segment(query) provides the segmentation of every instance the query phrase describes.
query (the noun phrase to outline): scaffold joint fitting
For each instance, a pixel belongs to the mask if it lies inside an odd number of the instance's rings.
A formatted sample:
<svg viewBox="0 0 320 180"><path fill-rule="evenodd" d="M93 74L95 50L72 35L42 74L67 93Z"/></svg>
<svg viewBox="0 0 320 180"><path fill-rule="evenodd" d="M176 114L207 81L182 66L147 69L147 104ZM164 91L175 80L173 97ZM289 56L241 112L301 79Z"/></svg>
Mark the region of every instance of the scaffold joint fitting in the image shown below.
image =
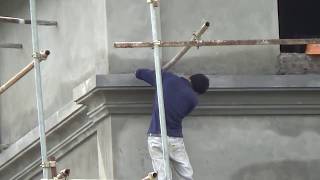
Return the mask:
<svg viewBox="0 0 320 180"><path fill-rule="evenodd" d="M154 7L158 7L159 5L159 1L161 0L147 0L147 3L152 4L153 4Z"/></svg>
<svg viewBox="0 0 320 180"><path fill-rule="evenodd" d="M56 161L49 161L42 163L40 166L40 167L45 168L49 168L56 167Z"/></svg>
<svg viewBox="0 0 320 180"><path fill-rule="evenodd" d="M50 55L50 51L48 50L43 50L39 52L34 52L32 55L32 57L39 60L40 61L46 60L49 55Z"/></svg>

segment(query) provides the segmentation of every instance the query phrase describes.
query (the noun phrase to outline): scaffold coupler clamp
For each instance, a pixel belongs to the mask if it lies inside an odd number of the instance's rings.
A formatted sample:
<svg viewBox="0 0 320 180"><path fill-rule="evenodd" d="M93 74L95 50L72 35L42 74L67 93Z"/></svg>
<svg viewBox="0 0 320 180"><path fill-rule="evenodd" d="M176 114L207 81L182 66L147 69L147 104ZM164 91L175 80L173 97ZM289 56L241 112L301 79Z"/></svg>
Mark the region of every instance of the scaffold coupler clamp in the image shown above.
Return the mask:
<svg viewBox="0 0 320 180"><path fill-rule="evenodd" d="M198 50L200 48L199 43L201 40L200 36L197 35L196 32L193 32L193 41L195 42L195 46L196 46Z"/></svg>
<svg viewBox="0 0 320 180"><path fill-rule="evenodd" d="M161 45L161 41L159 40L155 40L157 41L153 41L153 44L152 48L153 50L155 45L160 46Z"/></svg>
<svg viewBox="0 0 320 180"><path fill-rule="evenodd" d="M55 177L52 179L57 180L65 180L69 177L70 173L70 169L65 169L61 170L59 174Z"/></svg>
<svg viewBox="0 0 320 180"><path fill-rule="evenodd" d="M158 7L159 5L159 1L161 0L147 0L147 3L152 4L153 4L154 7Z"/></svg>
<svg viewBox="0 0 320 180"><path fill-rule="evenodd" d="M40 167L45 168L49 168L56 167L56 161L47 161L43 163L40 165Z"/></svg>
<svg viewBox="0 0 320 180"><path fill-rule="evenodd" d="M147 176L142 179L143 180L156 180L156 179L158 175L158 173L156 172L150 172Z"/></svg>
<svg viewBox="0 0 320 180"><path fill-rule="evenodd" d="M50 51L48 50L42 50L39 52L34 52L32 55L32 57L39 60L39 61L43 61L47 59L47 58L50 54Z"/></svg>

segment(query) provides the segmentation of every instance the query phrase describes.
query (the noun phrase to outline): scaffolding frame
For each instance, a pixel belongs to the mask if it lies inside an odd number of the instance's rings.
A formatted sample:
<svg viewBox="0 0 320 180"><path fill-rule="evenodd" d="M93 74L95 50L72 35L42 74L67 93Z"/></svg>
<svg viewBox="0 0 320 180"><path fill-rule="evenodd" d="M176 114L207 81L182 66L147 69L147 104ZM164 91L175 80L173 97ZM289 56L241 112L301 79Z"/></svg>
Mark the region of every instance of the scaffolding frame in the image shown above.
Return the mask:
<svg viewBox="0 0 320 180"><path fill-rule="evenodd" d="M208 46L241 46L245 45L250 46L256 46L261 45L259 46L272 45L297 45L316 44L320 44L320 38L316 38L312 39L263 39L241 40L206 40L208 41L200 40L196 40L198 39L187 41L160 41L156 43L160 47L178 47L193 46L197 47ZM154 42L115 42L114 45L115 48L143 48L152 47L156 46Z"/></svg>
<svg viewBox="0 0 320 180"><path fill-rule="evenodd" d="M159 24L159 16L157 12L160 7L160 0L147 0L147 2L150 6L150 11L153 42L114 42L114 48L145 48L149 47L153 48L156 77L156 83L159 111L161 130L161 135L163 151L163 155L165 163L165 173L166 179L170 179L171 175L169 162L165 114L163 96L161 69L167 70L179 61L187 52L191 47L214 46L228 46L251 45L289 45L312 44L320 44L320 39L267 39L245 40L212 40L206 41L200 40L201 35L206 31L209 26L208 22L205 23L198 32L194 34L192 39L188 41L161 41L160 35L161 36ZM0 95L34 68L35 70L35 79L37 106L37 112L39 128L41 152L43 175L43 179L48 179L48 171L51 166L47 158L46 140L45 133L45 125L43 115L43 106L42 87L40 63L41 61L46 59L50 52L48 51L41 53L39 49L39 42L37 25L50 26L56 26L59 24L55 21L37 20L36 5L36 0L30 0L30 12L31 20L10 17L0 16L0 23L30 24L32 32L33 61L30 63L0 88ZM161 47L183 47L183 49L171 60L168 63L161 67ZM23 44L7 43L5 44L0 44L0 48L8 48L23 49Z"/></svg>
<svg viewBox="0 0 320 180"><path fill-rule="evenodd" d="M196 34L195 32L192 39L188 41L162 41L159 39L158 30L157 24L161 24L157 21L161 17L157 17L156 8L160 9L160 0L146 0L150 5L150 12L152 29L153 41L151 42L114 42L113 44L114 48L153 48L154 54L154 60L156 79L156 86L158 102L159 116L160 124L163 155L165 175L166 180L171 180L171 174L169 162L166 125L164 106L161 70L167 70L179 61L187 52L191 47L214 46L229 46L252 45L256 46L269 45L295 45L316 44L320 44L320 39L262 39L240 40L212 40L204 41L200 39L201 35L206 31L210 23L206 22ZM177 55L163 66L161 68L160 47L184 47Z"/></svg>
<svg viewBox="0 0 320 180"><path fill-rule="evenodd" d="M34 72L36 93L37 111L37 117L38 121L40 142L41 154L41 158L42 162L41 165L42 169L43 179L49 179L49 169L53 166L51 162L52 161L48 161L47 154L46 140L45 129L45 125L43 111L42 81L41 79L40 62L46 60L50 53L51 52L47 50L43 51L40 51L39 46L38 25L51 26L56 26L59 24L55 21L51 21L37 20L36 4L36 0L30 0L30 13L31 19L27 20L23 19L10 17L0 16L0 23L31 24L32 40L32 44L33 54L32 52L33 61L31 62L20 71L3 85L0 88L0 95L6 91L20 79L28 73L34 68L35 70ZM23 48L22 44L6 43L4 44L0 44L0 48L12 48L21 49Z"/></svg>
<svg viewBox="0 0 320 180"><path fill-rule="evenodd" d="M171 171L169 162L168 143L165 112L163 94L162 78L161 67L160 47L158 43L156 43L155 43L153 48L154 52L154 64L155 68L157 96L158 104L159 116L161 133L162 149L164 164L165 175L166 179L171 179ZM155 0L148 0L147 2L149 3L150 9L150 16L151 20L152 32L153 41L155 42L159 42L159 41L161 34L159 29L162 29L159 25L158 19L161 18L158 16L159 10L158 13L156 7L159 7L159 1Z"/></svg>

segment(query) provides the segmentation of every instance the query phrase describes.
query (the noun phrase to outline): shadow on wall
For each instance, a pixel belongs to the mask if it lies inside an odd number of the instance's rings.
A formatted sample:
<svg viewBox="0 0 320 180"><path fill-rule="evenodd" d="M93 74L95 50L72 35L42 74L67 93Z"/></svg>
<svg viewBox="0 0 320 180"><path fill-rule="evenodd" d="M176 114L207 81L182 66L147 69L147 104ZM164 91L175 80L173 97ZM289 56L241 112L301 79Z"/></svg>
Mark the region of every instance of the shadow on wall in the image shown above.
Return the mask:
<svg viewBox="0 0 320 180"><path fill-rule="evenodd" d="M319 171L320 167L320 160L302 161L288 160L276 162L271 162L259 164L255 164L242 168L232 175L232 180L320 180L320 175Z"/></svg>
<svg viewBox="0 0 320 180"><path fill-rule="evenodd" d="M314 132L320 135L320 124L317 118L305 116L303 117L299 117L295 116L297 117L293 117L290 119L285 121L280 118L274 118L270 123L270 130L271 130L282 136L298 137L299 136L303 133L309 131Z"/></svg>

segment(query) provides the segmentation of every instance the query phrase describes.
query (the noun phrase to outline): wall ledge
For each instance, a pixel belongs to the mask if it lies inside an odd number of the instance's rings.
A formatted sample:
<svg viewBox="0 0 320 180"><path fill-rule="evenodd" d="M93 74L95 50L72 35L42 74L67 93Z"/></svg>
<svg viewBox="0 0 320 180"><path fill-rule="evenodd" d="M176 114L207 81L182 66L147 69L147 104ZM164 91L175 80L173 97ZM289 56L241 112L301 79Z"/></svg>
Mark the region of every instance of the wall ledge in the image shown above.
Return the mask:
<svg viewBox="0 0 320 180"><path fill-rule="evenodd" d="M38 127L36 127L18 140L14 143L12 144L5 150L0 154L0 171L5 168L9 164L22 156L26 152L34 147L39 144L39 136ZM84 111L87 108L83 105L79 105L73 102L71 102L67 104L62 108L56 112L47 119L45 120L46 136L50 135L52 133L57 129L60 128L60 127L74 116Z"/></svg>
<svg viewBox="0 0 320 180"><path fill-rule="evenodd" d="M199 97L200 101L199 105L192 115L233 115L280 114L290 114L294 115L303 114L320 114L320 75L266 75L248 76L225 75L221 76L211 75L207 75L210 79L210 90L204 95ZM133 74L113 74L109 75L97 75L89 79L74 89L74 101L89 106L98 100L102 100L110 113L119 114L147 114L151 112L151 102L154 92L152 88L142 81L136 79Z"/></svg>

